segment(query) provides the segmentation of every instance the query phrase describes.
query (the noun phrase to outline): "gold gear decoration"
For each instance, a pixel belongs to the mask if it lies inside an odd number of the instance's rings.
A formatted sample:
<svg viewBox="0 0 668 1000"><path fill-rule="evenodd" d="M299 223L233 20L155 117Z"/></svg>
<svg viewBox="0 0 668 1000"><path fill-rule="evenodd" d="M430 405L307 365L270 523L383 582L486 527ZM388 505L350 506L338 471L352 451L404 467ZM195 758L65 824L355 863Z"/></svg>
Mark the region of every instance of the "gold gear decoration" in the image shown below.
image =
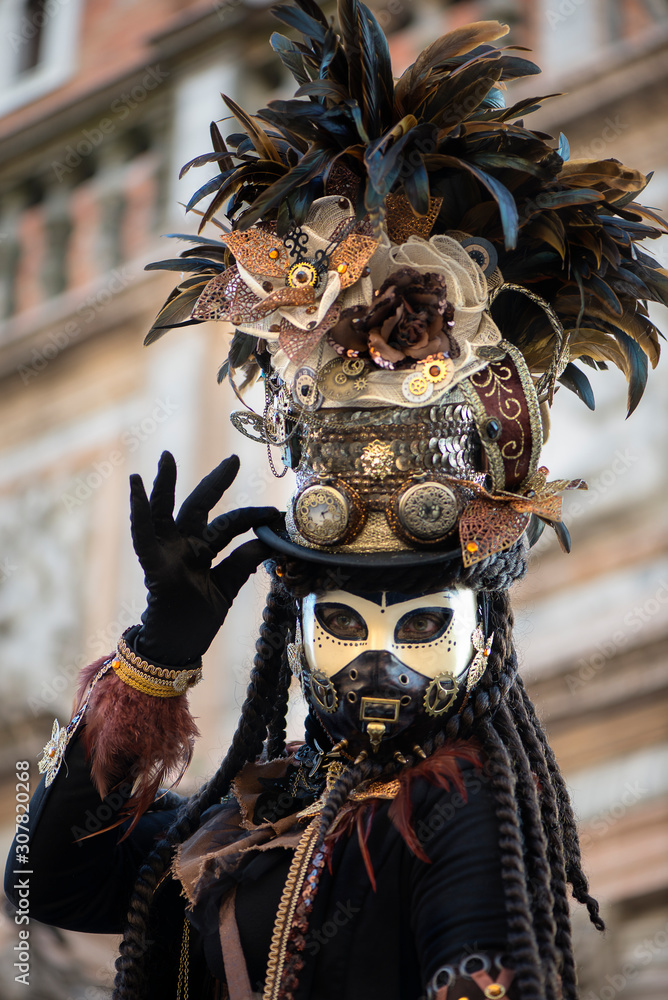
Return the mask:
<svg viewBox="0 0 668 1000"><path fill-rule="evenodd" d="M412 378L409 383L408 388L411 393L417 396L421 396L426 392L428 384L428 380L422 376L419 375Z"/></svg>
<svg viewBox="0 0 668 1000"><path fill-rule="evenodd" d="M302 261L293 265L288 272L286 280L287 285L292 288L316 288L319 282L319 275L314 265L306 261Z"/></svg>
<svg viewBox="0 0 668 1000"><path fill-rule="evenodd" d="M440 383L451 374L452 368L452 364L449 359L441 358L433 358L425 362L422 369L424 379L434 383Z"/></svg>
<svg viewBox="0 0 668 1000"><path fill-rule="evenodd" d="M349 376L358 376L364 371L365 365L363 360L359 358L349 358L342 364L342 371Z"/></svg>

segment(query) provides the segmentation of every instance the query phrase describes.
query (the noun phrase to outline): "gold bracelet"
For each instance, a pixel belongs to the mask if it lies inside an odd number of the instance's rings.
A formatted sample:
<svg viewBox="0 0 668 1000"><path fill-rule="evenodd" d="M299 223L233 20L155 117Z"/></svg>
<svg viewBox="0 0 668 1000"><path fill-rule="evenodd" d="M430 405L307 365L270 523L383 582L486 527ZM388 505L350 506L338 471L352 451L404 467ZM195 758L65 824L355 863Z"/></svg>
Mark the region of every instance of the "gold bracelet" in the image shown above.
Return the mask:
<svg viewBox="0 0 668 1000"><path fill-rule="evenodd" d="M160 667L150 664L132 651L121 636L112 666L116 674L125 684L150 696L164 698L177 697L196 684L203 678L201 665L192 668L172 669Z"/></svg>
<svg viewBox="0 0 668 1000"><path fill-rule="evenodd" d="M138 655L128 646L123 637L120 638L117 647L117 651L120 659L138 669L143 673L147 673L154 677L170 680L176 680L179 675L183 673L183 669L171 669L152 665ZM198 669L196 668L183 668L186 669Z"/></svg>
<svg viewBox="0 0 668 1000"><path fill-rule="evenodd" d="M174 682L162 681L151 678L134 669L119 659L115 659L112 665L115 673L124 683L133 688L151 696L164 698L177 697L184 693L188 687L194 686L201 679L202 673L201 668L181 672Z"/></svg>
<svg viewBox="0 0 668 1000"><path fill-rule="evenodd" d="M112 665L112 669L123 683L147 695L155 697L166 698L175 697L180 694L172 688L171 690L167 687L163 687L146 678L142 678L128 671L127 666L116 659Z"/></svg>

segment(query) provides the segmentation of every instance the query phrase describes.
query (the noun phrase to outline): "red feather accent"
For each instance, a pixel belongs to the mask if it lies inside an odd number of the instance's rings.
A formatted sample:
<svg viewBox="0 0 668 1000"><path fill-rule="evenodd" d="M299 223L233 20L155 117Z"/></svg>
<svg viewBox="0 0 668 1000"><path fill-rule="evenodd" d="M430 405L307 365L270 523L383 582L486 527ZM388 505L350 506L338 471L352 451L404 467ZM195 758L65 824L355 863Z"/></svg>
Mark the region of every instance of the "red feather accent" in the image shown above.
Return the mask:
<svg viewBox="0 0 668 1000"><path fill-rule="evenodd" d="M466 760L478 767L482 767L481 748L478 742L472 739L467 741L457 741L442 747L429 757L417 765L403 771L399 776L400 789L389 810L388 815L410 849L419 858L427 863L432 862L423 849L412 826L412 785L417 780L424 780L447 791L454 787L466 802L467 796L466 787L459 768L458 760ZM345 836L349 836L356 826L360 849L371 884L375 892L376 883L372 862L368 848L368 840L379 799L357 803L349 801L337 818L333 831L325 839L332 846ZM331 852L327 860L331 875Z"/></svg>
<svg viewBox="0 0 668 1000"><path fill-rule="evenodd" d="M180 780L192 758L194 742L199 732L189 709L186 694L171 698L160 698L146 695L123 683L110 669L98 682L91 692L84 721L83 740L87 757L90 762L92 779L101 797L105 797L120 782L132 781L132 793L123 810L124 818L133 817L128 834L154 799L159 788L171 772L176 772L175 784ZM83 703L89 685L100 668L109 658L105 656L82 670L77 696L78 704Z"/></svg>
<svg viewBox="0 0 668 1000"><path fill-rule="evenodd" d="M337 820L334 830L326 836L326 843L330 849L327 861L330 874L332 874L332 847L341 839L346 836L350 836L354 828L356 828L360 850L373 890L376 891L376 883L375 876L368 846L368 841L374 816L375 816L378 799L361 803L347 803Z"/></svg>
<svg viewBox="0 0 668 1000"><path fill-rule="evenodd" d="M457 741L445 745L419 764L402 772L399 779L401 787L389 810L388 815L410 849L416 856L427 863L432 863L421 845L412 825L412 786L416 780L423 779L435 786L448 791L454 786L466 802L467 797L466 788L459 768L458 759L466 760L477 766L481 766L480 747L476 741Z"/></svg>
<svg viewBox="0 0 668 1000"><path fill-rule="evenodd" d="M373 800L365 809L359 809L357 812L357 818L356 822L359 846L365 866L373 891L376 892L376 883L375 876L367 842L370 834L372 822L376 811L377 800Z"/></svg>

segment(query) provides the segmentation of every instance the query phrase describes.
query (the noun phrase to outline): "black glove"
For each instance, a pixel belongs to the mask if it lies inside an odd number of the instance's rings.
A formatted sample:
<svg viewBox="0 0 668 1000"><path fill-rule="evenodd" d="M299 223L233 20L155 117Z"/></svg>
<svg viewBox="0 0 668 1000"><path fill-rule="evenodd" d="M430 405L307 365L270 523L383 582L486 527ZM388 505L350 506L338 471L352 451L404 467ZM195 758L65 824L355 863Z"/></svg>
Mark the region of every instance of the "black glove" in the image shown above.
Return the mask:
<svg viewBox="0 0 668 1000"><path fill-rule="evenodd" d="M140 630L129 634L126 640L141 656L154 663L180 667L197 660L208 648L223 622L235 596L259 563L271 555L270 549L257 539L241 545L215 567L211 566L214 557L234 538L251 528L269 523L278 517L274 507L241 508L219 516L208 525L208 514L234 480L239 468L238 456L231 456L205 477L184 502L174 520L176 465L171 452L162 453L149 502L141 476L131 475L131 526L134 549L144 570L148 599Z"/></svg>

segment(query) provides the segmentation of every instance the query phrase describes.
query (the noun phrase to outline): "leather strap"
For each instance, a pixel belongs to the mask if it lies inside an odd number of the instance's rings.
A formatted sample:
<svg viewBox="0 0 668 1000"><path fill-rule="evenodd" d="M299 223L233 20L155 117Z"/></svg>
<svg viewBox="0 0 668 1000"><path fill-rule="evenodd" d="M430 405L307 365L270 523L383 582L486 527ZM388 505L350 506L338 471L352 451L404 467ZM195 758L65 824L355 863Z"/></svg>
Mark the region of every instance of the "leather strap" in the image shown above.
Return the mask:
<svg viewBox="0 0 668 1000"><path fill-rule="evenodd" d="M256 995L252 990L238 930L235 909L236 887L227 894L221 906L219 931L229 994L229 1000L252 1000Z"/></svg>
<svg viewBox="0 0 668 1000"><path fill-rule="evenodd" d="M459 386L471 407L487 461L487 470L492 478L493 490L518 491L522 485L536 470L543 437L539 403L530 373L520 351L507 341L502 341L498 348L507 352L501 361L491 361L485 368L466 379Z"/></svg>
<svg viewBox="0 0 668 1000"><path fill-rule="evenodd" d="M470 973L472 979L479 987L484 996L494 1000L498 997L504 997L514 978L514 971L503 967L500 970L499 975L493 978L488 973L483 970ZM503 992L496 989L502 986Z"/></svg>
<svg viewBox="0 0 668 1000"><path fill-rule="evenodd" d="M433 996L433 1000L457 1000L465 994L467 998L474 995L469 986L472 980L484 998L491 1000L501 999L507 995L514 978L514 971L501 966L498 976L492 977L487 972L480 970L469 975L465 979L458 977L437 989ZM476 996L480 995L474 990Z"/></svg>

